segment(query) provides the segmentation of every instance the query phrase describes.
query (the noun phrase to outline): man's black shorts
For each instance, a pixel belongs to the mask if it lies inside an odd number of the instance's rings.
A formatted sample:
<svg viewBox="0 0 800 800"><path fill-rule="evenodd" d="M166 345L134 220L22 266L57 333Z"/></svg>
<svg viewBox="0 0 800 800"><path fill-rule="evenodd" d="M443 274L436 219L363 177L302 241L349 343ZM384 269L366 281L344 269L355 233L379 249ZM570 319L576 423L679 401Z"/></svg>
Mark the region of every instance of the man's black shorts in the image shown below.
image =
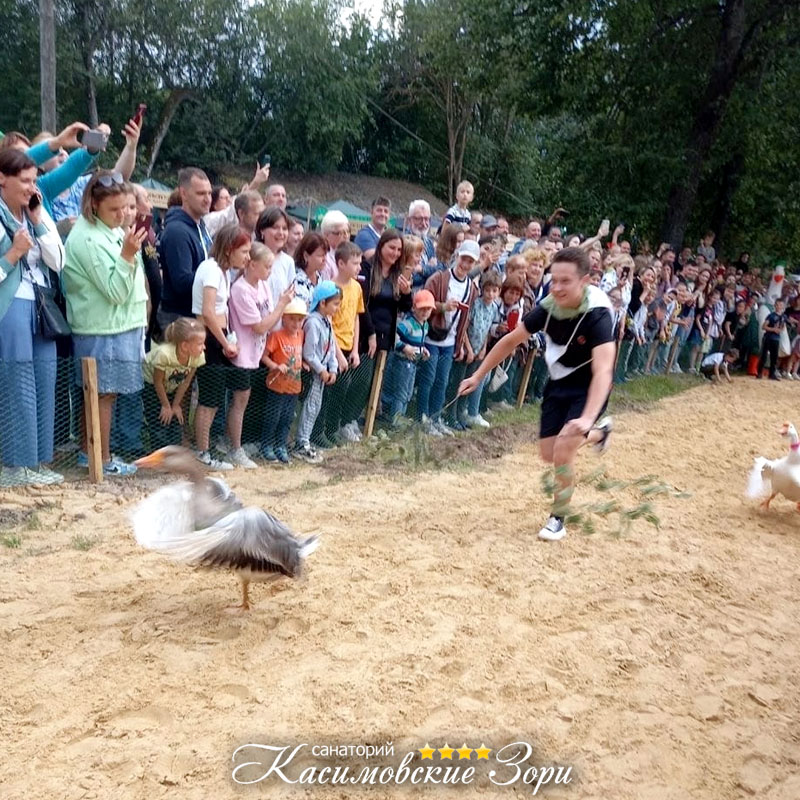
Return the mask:
<svg viewBox="0 0 800 800"><path fill-rule="evenodd" d="M588 387L560 387L557 382L549 381L545 386L541 408L540 435L541 439L557 436L565 424L570 420L581 417L588 397ZM602 417L607 409L608 399L607 399L596 419Z"/></svg>

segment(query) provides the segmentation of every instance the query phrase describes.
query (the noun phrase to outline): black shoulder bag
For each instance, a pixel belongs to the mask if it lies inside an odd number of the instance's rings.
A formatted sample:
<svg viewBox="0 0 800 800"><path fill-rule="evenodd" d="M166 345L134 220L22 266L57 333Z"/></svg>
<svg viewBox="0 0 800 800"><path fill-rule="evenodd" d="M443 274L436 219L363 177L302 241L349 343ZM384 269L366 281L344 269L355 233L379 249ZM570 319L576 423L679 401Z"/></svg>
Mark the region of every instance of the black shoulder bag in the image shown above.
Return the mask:
<svg viewBox="0 0 800 800"><path fill-rule="evenodd" d="M58 338L70 336L72 332L71 328L58 305L56 298L58 290L50 286L43 286L37 283L27 261L27 257L22 256L19 262L23 270L27 272L33 287L35 302L40 333L44 338L54 340ZM3 222L3 227L13 242L13 234ZM50 268L42 261L43 268L50 272Z"/></svg>

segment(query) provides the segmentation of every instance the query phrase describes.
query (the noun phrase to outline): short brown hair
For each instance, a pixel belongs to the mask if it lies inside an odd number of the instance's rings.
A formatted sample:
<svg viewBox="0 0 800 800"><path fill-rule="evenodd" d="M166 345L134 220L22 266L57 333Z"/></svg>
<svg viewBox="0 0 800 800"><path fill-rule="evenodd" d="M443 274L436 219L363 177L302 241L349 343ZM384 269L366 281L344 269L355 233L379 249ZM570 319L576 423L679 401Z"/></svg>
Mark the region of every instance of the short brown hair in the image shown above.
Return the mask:
<svg viewBox="0 0 800 800"><path fill-rule="evenodd" d="M483 274L480 283L481 292L488 287L496 287L499 289L502 287L503 283L499 274L493 270L489 270Z"/></svg>
<svg viewBox="0 0 800 800"><path fill-rule="evenodd" d="M209 180L207 174L202 170L196 167L188 167L181 169L178 173L178 187L183 188L188 188L190 185L193 178L197 178L201 180L207 181Z"/></svg>
<svg viewBox="0 0 800 800"><path fill-rule="evenodd" d="M23 133L16 131L10 131L0 138L0 149L13 148L18 144L22 144L27 148L31 146L31 141Z"/></svg>
<svg viewBox="0 0 800 800"><path fill-rule="evenodd" d="M24 152L20 150L12 148L0 149L0 173L9 176L17 176L22 171L32 167L36 168L36 163Z"/></svg>
<svg viewBox="0 0 800 800"><path fill-rule="evenodd" d="M359 257L362 255L362 251L360 247L354 243L349 241L345 241L340 243L336 248L334 255L337 265L339 261L346 262L357 256Z"/></svg>
<svg viewBox="0 0 800 800"><path fill-rule="evenodd" d="M81 215L89 222L94 224L96 220L96 207L107 198L121 195L134 194L132 186L124 180L120 174L109 170L99 170L91 177L84 190L81 203ZM107 177L117 178L107 186L99 181Z"/></svg>
<svg viewBox="0 0 800 800"><path fill-rule="evenodd" d="M217 232L213 241L210 253L210 257L215 260L221 269L227 269L231 251L248 244L252 243L251 237L249 233L241 228L238 224L230 224L224 226Z"/></svg>
<svg viewBox="0 0 800 800"><path fill-rule="evenodd" d="M521 294L524 294L524 280L521 276L516 275L506 278L503 282L500 293L501 297L509 290L517 291Z"/></svg>
<svg viewBox="0 0 800 800"><path fill-rule="evenodd" d="M578 273L581 276L588 275L590 270L590 262L587 254L585 250L579 247L567 247L555 253L551 262L551 267L557 263L571 263L575 265Z"/></svg>
<svg viewBox="0 0 800 800"><path fill-rule="evenodd" d="M383 206L391 209L391 201L384 196L379 196L374 200L373 200L371 208L375 208L377 206Z"/></svg>

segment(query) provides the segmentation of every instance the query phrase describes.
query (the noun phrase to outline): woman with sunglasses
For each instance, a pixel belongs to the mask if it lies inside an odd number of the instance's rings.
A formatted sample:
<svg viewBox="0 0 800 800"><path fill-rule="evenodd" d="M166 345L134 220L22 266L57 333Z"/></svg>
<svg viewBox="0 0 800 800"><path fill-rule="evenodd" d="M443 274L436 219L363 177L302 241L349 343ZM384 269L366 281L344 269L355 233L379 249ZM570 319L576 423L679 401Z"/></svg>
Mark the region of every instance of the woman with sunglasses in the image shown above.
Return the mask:
<svg viewBox="0 0 800 800"><path fill-rule="evenodd" d="M3 465L0 474L0 487L60 483L64 477L46 467L53 459L56 368L56 343L41 336L36 309L34 285L55 286L64 261L63 249L53 221L43 207L36 186L37 170L34 161L17 149L0 150L0 409L0 453Z"/></svg>
<svg viewBox="0 0 800 800"><path fill-rule="evenodd" d="M104 475L122 476L136 473L136 467L112 456L110 450L110 431L116 394L131 394L142 390L142 370L143 335L146 324L147 293L140 250L148 231L132 228L124 235L122 229L131 188L118 172L100 171L91 178L84 191L81 213L67 241L63 282L67 305L67 318L72 328L77 382L82 387L81 357L96 358L99 398L101 445ZM85 423L82 427L83 450L78 457L79 466L87 466Z"/></svg>

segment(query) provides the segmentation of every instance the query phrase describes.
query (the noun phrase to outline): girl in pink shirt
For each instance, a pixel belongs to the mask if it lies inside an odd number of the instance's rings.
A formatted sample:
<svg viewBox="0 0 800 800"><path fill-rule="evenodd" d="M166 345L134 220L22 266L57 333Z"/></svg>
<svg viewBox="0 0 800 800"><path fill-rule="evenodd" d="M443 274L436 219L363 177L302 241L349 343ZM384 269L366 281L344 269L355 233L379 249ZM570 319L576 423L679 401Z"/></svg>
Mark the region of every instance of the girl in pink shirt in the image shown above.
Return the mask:
<svg viewBox="0 0 800 800"><path fill-rule="evenodd" d="M229 328L237 337L238 354L232 360L234 368L229 385L233 391L233 401L228 415L227 430L232 447L229 459L235 465L251 469L257 466L247 455L241 445L242 426L245 411L250 397L252 381L260 364L269 331L280 321L284 309L294 295L293 284L281 294L276 303L272 300L267 283L274 259L272 251L262 243L254 242L250 252L250 260L240 277L232 284L229 302Z"/></svg>

